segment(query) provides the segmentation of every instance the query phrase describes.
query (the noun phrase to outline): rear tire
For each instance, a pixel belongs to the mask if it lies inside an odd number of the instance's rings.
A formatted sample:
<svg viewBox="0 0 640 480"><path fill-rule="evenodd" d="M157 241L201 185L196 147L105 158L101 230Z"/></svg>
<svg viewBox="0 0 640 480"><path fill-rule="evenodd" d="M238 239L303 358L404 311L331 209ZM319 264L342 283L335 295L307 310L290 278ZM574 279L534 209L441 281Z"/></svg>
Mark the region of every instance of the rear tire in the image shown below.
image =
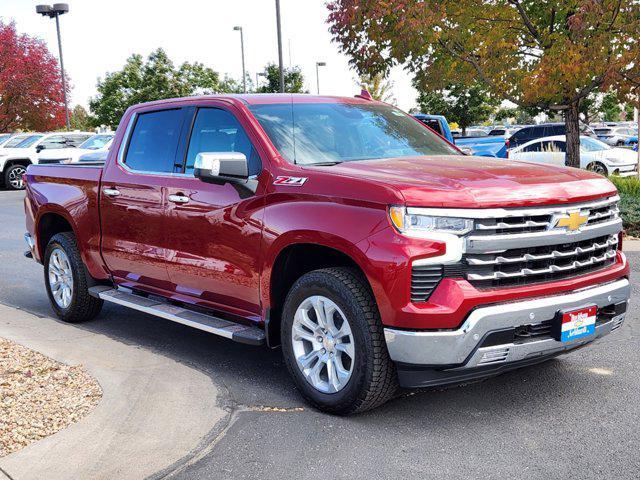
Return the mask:
<svg viewBox="0 0 640 480"><path fill-rule="evenodd" d="M57 316L65 322L76 323L87 321L96 317L102 309L103 301L90 295L88 290L89 286L88 277L74 235L68 231L54 235L47 246L44 257L44 277L47 293L53 309Z"/></svg>
<svg viewBox="0 0 640 480"><path fill-rule="evenodd" d="M4 177L5 187L12 190L22 190L25 188L24 185L23 176L26 172L26 168L24 165L16 164L10 166L6 168Z"/></svg>
<svg viewBox="0 0 640 480"><path fill-rule="evenodd" d="M386 402L396 394L398 387L395 366L389 357L377 306L366 280L357 271L347 268L328 268L307 273L297 280L287 295L283 310L281 334L281 342L285 362L298 388L307 401L322 411L342 415L357 413L372 409ZM318 299L330 306L322 309L331 322L319 321L315 313ZM312 322L305 321L305 329L300 330L300 320L306 311L306 305ZM324 331L322 323L333 325ZM313 356L306 369L302 367Z"/></svg>

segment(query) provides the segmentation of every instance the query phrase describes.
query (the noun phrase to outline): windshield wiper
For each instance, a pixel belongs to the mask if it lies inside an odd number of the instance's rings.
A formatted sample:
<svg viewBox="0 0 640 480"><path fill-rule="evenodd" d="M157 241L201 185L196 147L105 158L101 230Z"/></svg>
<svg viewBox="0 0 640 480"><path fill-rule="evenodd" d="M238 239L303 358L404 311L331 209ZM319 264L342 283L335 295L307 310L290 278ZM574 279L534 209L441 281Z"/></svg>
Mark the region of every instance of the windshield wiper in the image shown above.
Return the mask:
<svg viewBox="0 0 640 480"><path fill-rule="evenodd" d="M329 161L325 162L318 162L307 164L310 166L332 166L338 164L343 163L343 161Z"/></svg>

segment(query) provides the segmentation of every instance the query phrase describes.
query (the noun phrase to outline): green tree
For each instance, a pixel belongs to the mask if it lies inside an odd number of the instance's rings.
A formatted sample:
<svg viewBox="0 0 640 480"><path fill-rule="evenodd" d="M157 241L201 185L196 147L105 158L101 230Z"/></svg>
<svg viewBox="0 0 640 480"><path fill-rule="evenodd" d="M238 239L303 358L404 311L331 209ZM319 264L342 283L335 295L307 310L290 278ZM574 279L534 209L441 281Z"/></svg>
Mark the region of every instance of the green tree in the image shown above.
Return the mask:
<svg viewBox="0 0 640 480"><path fill-rule="evenodd" d="M71 110L70 121L70 125L73 130L87 131L91 131L94 126L94 121L83 106L77 105Z"/></svg>
<svg viewBox="0 0 640 480"><path fill-rule="evenodd" d="M444 115L448 121L457 123L462 130L463 136L466 132L467 127L488 120L499 102L490 97L486 89L478 84L468 87L463 84L453 83L440 90L431 90L423 89L419 80L415 80L414 85L419 91L417 102L422 112L427 113Z"/></svg>
<svg viewBox="0 0 640 480"><path fill-rule="evenodd" d="M599 111L601 114L603 121L608 122L614 122L620 120L620 116L622 112L622 108L618 99L617 94L613 91L608 91L602 98L600 105Z"/></svg>
<svg viewBox="0 0 640 480"><path fill-rule="evenodd" d="M304 91L304 77L298 65L293 67L284 69L284 74L285 92L290 93L308 93ZM269 62L263 71L265 75L266 83L256 90L260 93L275 93L280 92L279 69L278 65Z"/></svg>
<svg viewBox="0 0 640 480"><path fill-rule="evenodd" d="M410 71L423 76L426 85L433 89L441 89L454 82L470 86L479 81L496 97L509 100L517 105L563 112L567 129L567 158L570 165L579 167L579 115L581 103L590 93L612 89L618 92L621 102L635 94L640 83L640 43L637 39L640 28L640 2L619 0L575 0L571 1L507 0L490 1L470 0L406 0L399 9L397 2L381 2L374 0L330 0L328 4L330 29L335 39L360 73L374 74L388 71L392 66L402 64Z"/></svg>
<svg viewBox="0 0 640 480"><path fill-rule="evenodd" d="M192 95L224 92L225 85L220 83L219 74L210 68L200 63L184 63L177 69L164 50L156 49L145 61L140 54L135 54L128 58L122 70L106 74L105 79L99 79L97 85L98 95L90 100L90 109L97 123L107 125L115 128L128 107L137 103L169 98L180 97Z"/></svg>
<svg viewBox="0 0 640 480"><path fill-rule="evenodd" d="M373 99L388 103L395 104L395 99L392 92L393 87L393 83L381 74L369 75L360 76L359 83L361 87L369 92Z"/></svg>

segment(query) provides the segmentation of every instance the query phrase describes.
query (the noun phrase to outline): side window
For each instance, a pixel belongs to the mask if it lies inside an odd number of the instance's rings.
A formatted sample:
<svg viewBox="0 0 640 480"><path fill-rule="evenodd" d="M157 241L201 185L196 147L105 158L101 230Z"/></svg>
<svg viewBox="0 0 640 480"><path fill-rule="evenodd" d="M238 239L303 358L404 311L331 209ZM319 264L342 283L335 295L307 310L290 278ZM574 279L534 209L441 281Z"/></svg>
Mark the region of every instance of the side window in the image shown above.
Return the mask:
<svg viewBox="0 0 640 480"><path fill-rule="evenodd" d="M67 147L65 139L62 135L55 135L47 139L40 143L40 147L43 149L59 149Z"/></svg>
<svg viewBox="0 0 640 480"><path fill-rule="evenodd" d="M198 153L207 152L236 152L243 153L248 160L249 175L257 175L261 170L261 160L242 127L235 117L228 111L216 108L200 108L197 113L188 146L186 162L185 173L193 173L195 160Z"/></svg>
<svg viewBox="0 0 640 480"><path fill-rule="evenodd" d="M89 135L69 135L65 137L65 142L67 147L77 147L85 141L91 136Z"/></svg>
<svg viewBox="0 0 640 480"><path fill-rule="evenodd" d="M553 141L552 144L551 148L553 152L561 153L565 153L566 151L566 142L558 141Z"/></svg>
<svg viewBox="0 0 640 480"><path fill-rule="evenodd" d="M179 139L183 116L183 112L180 108L144 113L138 115L126 153L124 163L131 169L140 171L170 173L174 172L176 151Z"/></svg>
<svg viewBox="0 0 640 480"><path fill-rule="evenodd" d="M523 152L540 152L541 150L542 143L540 142L536 142L522 149Z"/></svg>

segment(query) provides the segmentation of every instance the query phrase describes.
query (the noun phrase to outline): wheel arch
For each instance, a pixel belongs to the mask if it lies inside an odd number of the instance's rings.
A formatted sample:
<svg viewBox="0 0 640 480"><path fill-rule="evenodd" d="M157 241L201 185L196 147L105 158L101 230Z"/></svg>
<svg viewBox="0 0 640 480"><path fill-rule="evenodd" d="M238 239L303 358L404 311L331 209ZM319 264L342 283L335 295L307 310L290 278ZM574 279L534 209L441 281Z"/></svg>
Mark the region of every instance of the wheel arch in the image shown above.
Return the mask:
<svg viewBox="0 0 640 480"><path fill-rule="evenodd" d="M266 310L265 325L268 346L274 347L280 344L280 328L282 307L289 291L297 279L308 272L322 268L337 267L341 266L351 268L360 274L370 289L372 288L366 273L364 261L356 246L343 239L334 239L330 242L299 238L301 239L284 244L274 252L268 264L271 266L263 277L264 298L267 306Z"/></svg>

